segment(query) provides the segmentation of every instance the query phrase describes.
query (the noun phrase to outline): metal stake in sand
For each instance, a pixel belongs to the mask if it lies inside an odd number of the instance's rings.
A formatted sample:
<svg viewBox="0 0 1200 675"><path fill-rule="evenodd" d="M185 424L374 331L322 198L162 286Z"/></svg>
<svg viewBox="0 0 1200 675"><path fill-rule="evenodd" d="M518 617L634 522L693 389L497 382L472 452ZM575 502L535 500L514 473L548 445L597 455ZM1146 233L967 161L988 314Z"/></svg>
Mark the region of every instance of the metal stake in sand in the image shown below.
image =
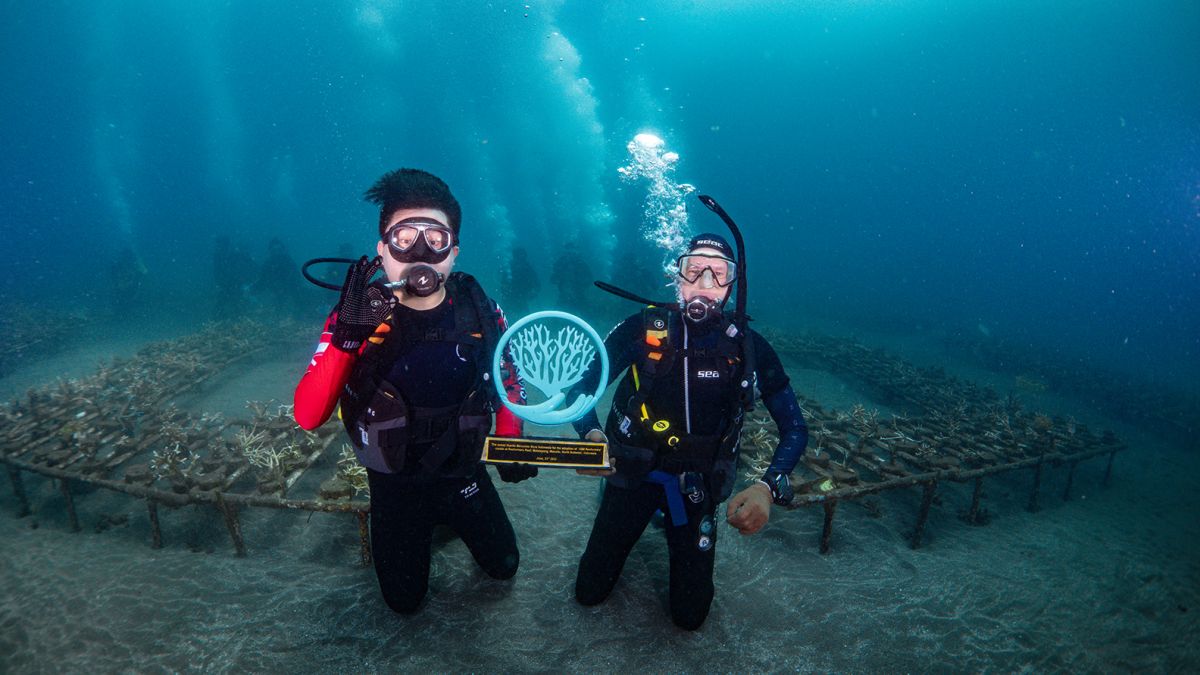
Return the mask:
<svg viewBox="0 0 1200 675"><path fill-rule="evenodd" d="M19 469L11 465L8 465L8 471L19 506L17 517L22 518L28 516L31 512L28 501L23 486Z"/></svg>
<svg viewBox="0 0 1200 675"><path fill-rule="evenodd" d="M59 480L60 488L65 501L71 530L78 533L81 529L73 502L73 498L69 484L69 479L64 477Z"/></svg>
<svg viewBox="0 0 1200 675"><path fill-rule="evenodd" d="M1029 501L1026 508L1030 512L1036 512L1039 510L1038 499L1038 495L1040 488L1043 464L1042 457L1040 457L1034 467L1034 477L1032 489Z"/></svg>
<svg viewBox="0 0 1200 675"><path fill-rule="evenodd" d="M974 481L971 506L965 517L966 522L971 525L978 526L986 524L979 516L981 502L983 478L982 476L977 476Z"/></svg>
<svg viewBox="0 0 1200 675"><path fill-rule="evenodd" d="M369 533L367 512L359 511L356 514L358 520L360 539L360 552L362 565L365 567L372 565L372 554L369 541Z"/></svg>
<svg viewBox="0 0 1200 675"><path fill-rule="evenodd" d="M911 544L911 549L916 549L920 547L921 541L929 513L935 493L937 485L937 480L928 481L923 484L923 491L922 500Z"/></svg>
<svg viewBox="0 0 1200 675"><path fill-rule="evenodd" d="M1070 493L1072 488L1075 471L1077 463L1076 461L1072 461L1067 465L1069 466L1065 489L1064 488L1063 499L1065 501L1070 501L1071 498Z"/></svg>
<svg viewBox="0 0 1200 675"><path fill-rule="evenodd" d="M158 549L162 548L162 536L158 513L158 504L154 499L148 498L147 501L148 514L151 527L152 540L151 544L153 549Z"/></svg>
<svg viewBox="0 0 1200 675"><path fill-rule="evenodd" d="M824 517L823 528L820 543L820 554L828 554L830 550L830 542L832 534L833 520L837 504L837 499L827 499L823 501L824 513Z"/></svg>
<svg viewBox="0 0 1200 675"><path fill-rule="evenodd" d="M222 513L228 530L235 547L237 557L245 557L246 553L245 547L236 510L234 506L227 503L220 491L215 492L215 499L218 510Z"/></svg>

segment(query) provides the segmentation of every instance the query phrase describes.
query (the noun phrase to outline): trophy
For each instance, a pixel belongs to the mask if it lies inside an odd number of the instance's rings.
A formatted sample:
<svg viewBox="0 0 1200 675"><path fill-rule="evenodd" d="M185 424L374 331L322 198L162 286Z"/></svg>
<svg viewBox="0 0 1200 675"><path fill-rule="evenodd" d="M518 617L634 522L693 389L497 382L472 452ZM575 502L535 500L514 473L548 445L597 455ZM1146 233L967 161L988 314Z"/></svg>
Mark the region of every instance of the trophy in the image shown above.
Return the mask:
<svg viewBox="0 0 1200 675"><path fill-rule="evenodd" d="M574 315L559 311L541 311L527 316L514 323L500 338L493 360L493 378L501 403L519 418L538 426L552 426L577 421L595 407L608 382L609 364L602 337L588 324ZM610 467L607 443L544 437L501 437L489 435L484 441L483 460L492 463L520 463L551 467L601 469ZM526 403L515 403L507 399L501 372L502 359L506 349L525 386ZM567 400L572 388L581 381L597 356L600 360L600 377L594 392L576 393L574 400Z"/></svg>

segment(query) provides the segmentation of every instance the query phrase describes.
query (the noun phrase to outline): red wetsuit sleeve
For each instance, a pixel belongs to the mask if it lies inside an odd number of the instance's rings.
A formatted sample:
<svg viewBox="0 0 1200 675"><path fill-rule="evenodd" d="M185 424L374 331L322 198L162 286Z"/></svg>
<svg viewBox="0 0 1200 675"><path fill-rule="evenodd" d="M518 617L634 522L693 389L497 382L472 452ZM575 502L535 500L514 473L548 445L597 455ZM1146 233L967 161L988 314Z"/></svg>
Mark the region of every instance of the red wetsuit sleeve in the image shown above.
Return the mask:
<svg viewBox="0 0 1200 675"><path fill-rule="evenodd" d="M336 321L336 313L332 313L326 321L320 340L306 371L297 386L294 396L294 416L298 425L307 430L314 430L326 422L337 406L340 393L351 373L357 356L331 346L333 328Z"/></svg>
<svg viewBox="0 0 1200 675"><path fill-rule="evenodd" d="M511 402L523 405L525 396L522 382L507 348L502 358L502 372L507 373L503 383L507 398ZM496 414L496 436L517 437L522 436L523 422L506 407L501 405ZM501 309L497 306L499 331L501 335L507 328L507 322Z"/></svg>

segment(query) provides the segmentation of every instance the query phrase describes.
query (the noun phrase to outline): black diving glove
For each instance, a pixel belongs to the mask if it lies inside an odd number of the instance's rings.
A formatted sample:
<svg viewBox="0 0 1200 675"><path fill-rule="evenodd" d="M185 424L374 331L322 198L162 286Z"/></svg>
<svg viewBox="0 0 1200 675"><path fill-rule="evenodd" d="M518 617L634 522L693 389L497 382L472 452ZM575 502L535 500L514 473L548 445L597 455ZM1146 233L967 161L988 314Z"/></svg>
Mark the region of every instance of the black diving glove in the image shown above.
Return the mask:
<svg viewBox="0 0 1200 675"><path fill-rule="evenodd" d="M517 483L523 480L534 477L538 475L538 467L527 464L515 463L517 464L497 464L496 469L502 481L509 483Z"/></svg>
<svg viewBox="0 0 1200 675"><path fill-rule="evenodd" d="M347 273L337 308L337 316L331 340L334 347L347 352L355 352L362 344L386 318L396 303L394 296L386 287L370 284L371 278L380 268L382 263L379 257L369 260L364 256L351 265Z"/></svg>

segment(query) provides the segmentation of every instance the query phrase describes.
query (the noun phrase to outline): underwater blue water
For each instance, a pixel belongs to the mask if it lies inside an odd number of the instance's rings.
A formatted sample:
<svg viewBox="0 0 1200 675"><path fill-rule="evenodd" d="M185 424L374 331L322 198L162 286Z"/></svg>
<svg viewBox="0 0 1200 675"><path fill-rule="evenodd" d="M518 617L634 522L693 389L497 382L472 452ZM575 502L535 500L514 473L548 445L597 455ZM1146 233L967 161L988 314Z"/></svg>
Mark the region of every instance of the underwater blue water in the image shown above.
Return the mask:
<svg viewBox="0 0 1200 675"><path fill-rule="evenodd" d="M210 282L213 236L232 233L256 256L270 237L281 236L296 258L370 246L375 213L359 196L379 173L398 166L422 166L446 178L466 208L462 265L494 287L498 261L514 241L545 257L572 238L594 253L594 275L620 281L626 272L613 255L641 251L644 185L622 183L617 173L635 133L652 130L679 156L675 177L717 197L746 230L757 316L803 323L806 315L895 324L930 333L983 332L1138 372L1194 376L1197 371L1200 163L1199 6L1188 2L434 2L351 3L5 2L0 168L8 179L0 192L7 255L0 286L5 296L35 299L63 287L79 291L123 244L133 244L157 288L201 290ZM691 201L692 228L721 230L721 223Z"/></svg>
<svg viewBox="0 0 1200 675"><path fill-rule="evenodd" d="M681 0L592 2L374 1L320 2L0 2L0 250L0 302L104 314L111 301L110 267L127 246L146 271L145 313L192 298L210 311L215 237L227 235L257 259L277 236L295 259L373 250L377 213L360 195L382 172L403 166L424 168L447 180L464 207L460 263L503 301L501 271L514 245L528 249L541 277L540 305L554 306L551 266L567 243L577 245L592 275L656 298L668 293L654 270L667 255L646 236L653 216L683 200L688 214L668 223L684 232L725 231L694 195L713 194L745 230L752 314L765 325L793 330L903 334L929 346L957 337L1025 348L1058 363L1131 374L1140 385L1200 394L1200 4L1188 1ZM638 133L654 133L676 157L662 175L670 194L653 194L653 180L621 177L633 159L628 146ZM633 306L592 291L586 305L563 310L629 312ZM332 296L311 302L314 330ZM362 603L374 599L369 582L358 580ZM737 650L730 648L722 669L736 668Z"/></svg>

